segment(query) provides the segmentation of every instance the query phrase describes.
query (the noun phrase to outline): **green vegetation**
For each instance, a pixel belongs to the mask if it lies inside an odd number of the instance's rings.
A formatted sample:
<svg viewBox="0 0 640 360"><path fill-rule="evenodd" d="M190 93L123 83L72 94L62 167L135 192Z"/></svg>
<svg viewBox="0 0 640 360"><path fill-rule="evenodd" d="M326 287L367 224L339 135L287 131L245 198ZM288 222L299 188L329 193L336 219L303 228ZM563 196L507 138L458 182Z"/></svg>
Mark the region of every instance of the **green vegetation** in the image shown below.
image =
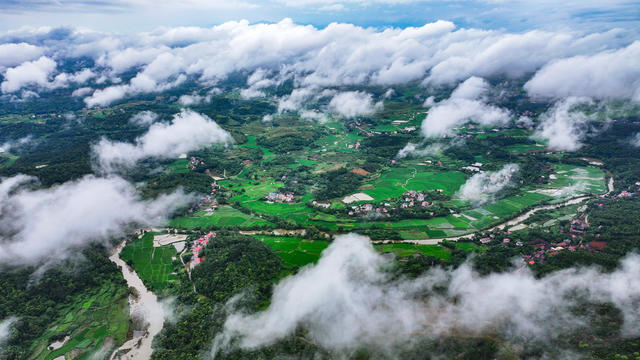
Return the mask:
<svg viewBox="0 0 640 360"><path fill-rule="evenodd" d="M170 222L170 226L175 227L189 229L201 228L206 229L215 227L220 228L230 227L245 228L272 226L270 222L259 217L246 214L230 206L221 206L213 211L210 215L208 211L202 211L195 213L190 216L175 219Z"/></svg>
<svg viewBox="0 0 640 360"><path fill-rule="evenodd" d="M436 258L443 260L449 260L451 257L451 253L445 248L439 245L417 245L406 243L395 243L391 244L376 245L376 249L382 252L391 252L400 257L407 257L415 254L419 254Z"/></svg>
<svg viewBox="0 0 640 360"><path fill-rule="evenodd" d="M255 237L263 242L268 246L279 256L283 259L285 265L292 268L300 267L308 264L317 262L322 251L329 246L329 242L316 240L314 241L305 240L295 237L263 235L256 235Z"/></svg>
<svg viewBox="0 0 640 360"><path fill-rule="evenodd" d="M123 343L126 339L129 328L128 290L125 282L118 268L107 259L107 249L97 246L93 246L82 252L83 258L65 261L41 274L38 281L33 281L35 268L24 267L16 269L2 268L0 275L0 318L14 316L18 319L14 326L14 334L6 345L5 351L2 355L2 359L53 359L59 356L72 354L78 359L90 359L93 354L102 350L108 351ZM48 346L56 341L65 339L69 338L61 348L49 350Z"/></svg>
<svg viewBox="0 0 640 360"><path fill-rule="evenodd" d="M149 232L144 235L141 239L137 239L132 242L127 244L121 253L121 259L127 263L135 269L138 275L149 289L153 291L162 291L168 284L168 283L175 280L176 276L171 275L177 273L179 260L176 260L177 253L174 247L170 245L159 247L154 247L153 242L154 234Z"/></svg>

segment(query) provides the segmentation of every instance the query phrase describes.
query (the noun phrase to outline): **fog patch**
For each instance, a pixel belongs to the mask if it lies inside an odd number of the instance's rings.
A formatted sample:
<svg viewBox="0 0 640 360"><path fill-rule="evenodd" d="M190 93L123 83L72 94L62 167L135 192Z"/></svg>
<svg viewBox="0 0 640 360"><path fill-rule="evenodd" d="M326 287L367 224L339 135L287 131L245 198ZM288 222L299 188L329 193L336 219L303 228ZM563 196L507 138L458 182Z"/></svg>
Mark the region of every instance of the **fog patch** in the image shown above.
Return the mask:
<svg viewBox="0 0 640 360"><path fill-rule="evenodd" d="M151 111L146 110L148 111L143 111L138 113L134 115L129 119L129 123L139 126L144 127L148 126L155 122L159 117L159 115Z"/></svg>
<svg viewBox="0 0 640 360"><path fill-rule="evenodd" d="M179 191L150 200L142 200L134 186L120 177L112 176L101 178L90 175L46 189L31 189L23 186L36 179L22 174L0 181L0 262L13 265L40 264L66 258L71 249L82 247L93 241L105 241L110 238L122 235L128 225L135 224L146 226L163 224L169 214L191 201L191 197Z"/></svg>
<svg viewBox="0 0 640 360"><path fill-rule="evenodd" d="M500 191L506 187L512 185L512 177L519 169L518 164L507 164L501 170L494 172L482 172L475 174L462 185L456 194L459 199L470 202L475 206L479 206L493 200L494 196Z"/></svg>
<svg viewBox="0 0 640 360"><path fill-rule="evenodd" d="M183 110L175 115L171 123L155 123L151 125L146 133L136 139L134 143L114 142L103 138L92 149L100 169L106 172L111 172L123 167L132 167L139 161L146 158L168 158L177 157L181 154L206 147L213 144L224 144L233 142L230 134L222 128L214 121L207 116L188 110Z"/></svg>
<svg viewBox="0 0 640 360"><path fill-rule="evenodd" d="M441 143L436 143L427 145L423 145L409 142L408 144L397 153L396 158L401 159L408 157L416 157L431 156L439 154L445 147L445 145Z"/></svg>
<svg viewBox="0 0 640 360"><path fill-rule="evenodd" d="M640 147L640 133L636 133L630 140L630 144L634 147Z"/></svg>
<svg viewBox="0 0 640 360"><path fill-rule="evenodd" d="M17 140L10 140L0 144L0 153L4 152L17 151L21 151L26 147L34 144L35 140L30 135L24 137Z"/></svg>
<svg viewBox="0 0 640 360"><path fill-rule="evenodd" d="M555 272L538 279L525 267L515 268L511 271L481 276L467 263L454 270L432 269L416 279L393 278L383 269L391 266L392 260L376 252L366 237L351 234L338 236L323 253L317 264L304 267L296 274L283 279L274 289L270 305L266 310L252 314L237 312L230 314L226 320L223 331L216 336L212 349L212 358L222 357L231 348L253 349L270 345L301 330L310 341L340 357L348 358L355 350L363 348L392 357L397 354L397 349L406 347L421 339L432 339L461 333L467 336L496 336L524 345L533 342L553 340L588 323L589 319L570 310L584 301L611 303L622 312L624 335L636 337L640 330L640 311L636 305L640 298L640 256L633 254L623 259L619 268L612 273L603 273L595 268L572 268Z"/></svg>
<svg viewBox="0 0 640 360"><path fill-rule="evenodd" d="M7 343L11 336L11 328L14 323L19 319L15 317L10 317L0 321L0 355L4 349L5 344Z"/></svg>
<svg viewBox="0 0 640 360"><path fill-rule="evenodd" d="M575 151L582 147L582 141L587 135L590 130L588 123L593 117L587 115L576 107L581 105L592 104L591 100L587 98L581 98L571 97L557 103L549 110L541 116L541 120L533 136L534 138L541 139L548 141L548 148L555 150L566 151Z"/></svg>

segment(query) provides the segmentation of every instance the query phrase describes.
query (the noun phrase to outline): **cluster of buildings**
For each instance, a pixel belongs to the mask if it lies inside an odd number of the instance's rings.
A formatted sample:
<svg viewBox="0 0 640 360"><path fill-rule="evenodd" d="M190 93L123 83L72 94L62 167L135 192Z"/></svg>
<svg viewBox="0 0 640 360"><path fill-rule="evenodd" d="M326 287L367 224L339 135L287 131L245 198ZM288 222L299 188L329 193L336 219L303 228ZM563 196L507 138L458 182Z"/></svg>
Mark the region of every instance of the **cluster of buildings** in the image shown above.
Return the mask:
<svg viewBox="0 0 640 360"><path fill-rule="evenodd" d="M218 181L215 181L211 183L211 190L210 195L216 195L217 191L220 189L220 185L216 182Z"/></svg>
<svg viewBox="0 0 640 360"><path fill-rule="evenodd" d="M614 198L614 199L618 197L624 198L628 198L633 197L634 193L633 192L623 191L621 193L613 196L611 197ZM635 184L638 185L638 183Z"/></svg>
<svg viewBox="0 0 640 360"><path fill-rule="evenodd" d="M584 213L583 215L571 221L569 228L569 232L571 235L571 239L566 239L560 242L554 243L549 243L545 241L541 241L532 245L534 249L533 253L528 255L524 255L523 259L527 262L532 265L538 262L542 262L548 257L557 255L560 251L575 251L579 249L593 252L602 251L608 244L604 241L593 241L585 243L580 239L578 244L574 244L577 240L573 240L585 234L589 224ZM599 237L600 233L595 236Z"/></svg>
<svg viewBox="0 0 640 360"><path fill-rule="evenodd" d="M192 245L193 259L191 263L191 268L205 260L204 257L200 257L200 253L209 242L211 238L215 237L215 233L211 232L196 240Z"/></svg>
<svg viewBox="0 0 640 360"><path fill-rule="evenodd" d="M411 190L403 194L403 198L404 202L400 206L404 209L411 208L415 206L427 207L431 205L428 201L425 200L425 194L414 190Z"/></svg>
<svg viewBox="0 0 640 360"><path fill-rule="evenodd" d="M204 165L205 163L197 158L192 156L191 158L190 156L189 165L190 169L193 170L199 165Z"/></svg>
<svg viewBox="0 0 640 360"><path fill-rule="evenodd" d="M587 248L583 245L571 245L571 241L567 239L557 243L553 243L541 242L533 245L534 251L532 254L523 256L524 261L531 265L542 262L548 257L557 255L561 251L567 250L572 252L577 250L579 248Z"/></svg>
<svg viewBox="0 0 640 360"><path fill-rule="evenodd" d="M286 203L290 203L294 201L294 193L292 192L286 192L282 193L276 192L270 192L266 197L266 202L268 203L281 202Z"/></svg>
<svg viewBox="0 0 640 360"><path fill-rule="evenodd" d="M373 211L376 215L390 217L391 215L391 211L397 210L397 207L389 203L385 203L378 205L370 203L364 203L366 204L353 205L348 213L349 216L366 215L370 215ZM426 194L413 190L407 191L409 192L404 193L400 200L402 202L398 208L405 209L416 207L428 207L433 204L427 201L426 200ZM349 203L351 201L344 201L345 203ZM359 195L357 193L351 196ZM357 199L361 201L365 199ZM373 200L372 198L367 200Z"/></svg>
<svg viewBox="0 0 640 360"><path fill-rule="evenodd" d="M351 206L351 210L347 214L351 216L358 215L367 215L373 212L379 216L384 216L389 217L391 216L387 208L391 204L386 203L382 206L375 207L373 204L368 203L359 205Z"/></svg>

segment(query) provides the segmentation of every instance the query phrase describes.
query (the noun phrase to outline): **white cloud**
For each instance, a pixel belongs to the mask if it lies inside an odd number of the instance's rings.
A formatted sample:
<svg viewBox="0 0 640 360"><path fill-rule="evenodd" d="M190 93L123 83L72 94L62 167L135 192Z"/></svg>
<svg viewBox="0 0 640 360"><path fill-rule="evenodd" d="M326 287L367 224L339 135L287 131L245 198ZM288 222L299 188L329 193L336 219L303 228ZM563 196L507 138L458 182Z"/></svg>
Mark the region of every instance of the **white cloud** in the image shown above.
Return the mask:
<svg viewBox="0 0 640 360"><path fill-rule="evenodd" d="M0 68L5 67L11 67L19 65L25 62L34 60L40 57L44 53L44 49L27 43L22 42L20 43L16 43L0 44Z"/></svg>
<svg viewBox="0 0 640 360"><path fill-rule="evenodd" d="M61 73L56 76L53 80L49 87L53 88L57 88L66 87L72 84L78 84L82 85L91 79L96 77L96 75L91 69L85 69L72 74L66 73Z"/></svg>
<svg viewBox="0 0 640 360"><path fill-rule="evenodd" d="M92 148L101 169L108 172L113 171L120 167L130 167L140 160L147 158L169 158L214 144L230 143L232 139L229 133L207 116L188 110L184 110L180 113L175 115L170 124L164 123L155 123L151 125L146 133L136 139L135 143L113 142L104 138Z"/></svg>
<svg viewBox="0 0 640 360"><path fill-rule="evenodd" d="M482 96L490 89L490 85L484 80L476 77L471 77L456 88L448 99L435 104L433 100L425 102L431 104L428 114L421 126L422 134L426 137L445 136L449 134L452 128L463 124L470 121L478 123L482 125L491 125L506 124L510 119L510 115L509 111L485 103Z"/></svg>
<svg viewBox="0 0 640 360"><path fill-rule="evenodd" d="M47 87L49 85L50 77L56 69L56 62L50 58L43 56L37 60L26 62L16 67L8 69L5 74L5 79L0 85L0 87L3 93L9 93L17 91L26 86L31 85L35 85L43 87Z"/></svg>
<svg viewBox="0 0 640 360"><path fill-rule="evenodd" d="M408 157L416 157L431 156L436 155L441 152L445 145L440 143L436 143L428 145L421 149L421 145L409 142L400 150L396 156L396 158L400 159Z"/></svg>
<svg viewBox="0 0 640 360"><path fill-rule="evenodd" d="M89 87L83 87L77 89L72 92L71 96L76 97L83 97L89 94L93 91L93 89Z"/></svg>
<svg viewBox="0 0 640 360"><path fill-rule="evenodd" d="M12 150L20 150L25 147L34 143L33 137L29 135L19 139L15 140L10 140L3 142L5 143L0 144L0 153L5 152L9 152Z"/></svg>
<svg viewBox="0 0 640 360"><path fill-rule="evenodd" d="M630 143L633 147L640 147L640 133L637 133L631 138Z"/></svg>
<svg viewBox="0 0 640 360"><path fill-rule="evenodd" d="M84 99L84 101L88 107L101 106L105 106L110 104L116 101L120 100L126 96L128 92L127 86L122 85L118 85L96 90L91 96Z"/></svg>
<svg viewBox="0 0 640 360"><path fill-rule="evenodd" d="M240 96L244 99L248 100L253 98L264 97L265 93L262 91L258 90L254 88L245 88L247 89L242 89L240 92Z"/></svg>
<svg viewBox="0 0 640 360"><path fill-rule="evenodd" d="M143 111L136 114L129 119L129 122L136 125L141 126L149 126L159 118L159 115L151 111Z"/></svg>
<svg viewBox="0 0 640 360"><path fill-rule="evenodd" d="M35 86L47 90L65 87L74 84L83 84L97 75L90 69L84 69L73 74L61 73L53 77L57 66L56 62L47 56L43 56L36 60L24 62L18 66L7 69L4 75L5 79L0 86L3 93L12 93L29 86Z"/></svg>
<svg viewBox="0 0 640 360"><path fill-rule="evenodd" d="M211 101L211 95L202 96L195 93L191 95L183 95L178 99L178 103L181 105L186 106L197 105L203 103L207 103Z"/></svg>
<svg viewBox="0 0 640 360"><path fill-rule="evenodd" d="M617 270L606 274L592 268L575 268L559 271L538 279L525 268L482 276L474 272L467 263L454 270L433 269L416 279L395 279L385 270L391 259L377 253L365 237L351 234L340 236L325 250L317 264L305 267L296 274L283 279L274 289L270 304L266 310L251 314L240 312L228 315L223 331L214 341L212 355L222 357L232 343L250 349L269 345L302 330L305 338L339 357L360 348L370 349L383 357L397 355L397 347L404 348L425 339L434 339L454 332L477 336L497 335L524 345L530 342L550 340L574 330L588 319L569 311L581 301L610 302L621 311L624 320L623 327L625 335L637 336L640 331L640 312L635 304L640 300L640 256L629 255Z"/></svg>
<svg viewBox="0 0 640 360"><path fill-rule="evenodd" d="M276 23L227 22L210 28L190 27L162 28L132 36L71 29L66 37L59 39L50 34L54 29L19 30L10 37L18 44L32 42L53 58L62 60L71 56L90 56L97 65L92 71L99 76L97 81L110 79L111 86L97 91L85 101L88 106L107 105L126 97L144 93L161 91L177 86L188 78L207 85L215 84L235 72L249 74L244 96L248 98L262 95L266 88L292 79L295 88L314 88L317 93L323 89L355 85L391 85L419 81L426 85L453 84L473 76L484 77L503 76L514 77L525 76L544 67L550 69L539 73L540 83L547 84L545 73L558 73L553 66L557 63L585 60L589 69L575 75L559 87L550 88L549 94L563 91L562 95L584 92L585 72L598 73L588 70L607 64L602 59L609 55L616 65L596 76L598 81L608 81L602 84L630 83L636 77L637 67L633 61L638 45L627 46L634 35L622 30L585 34L567 31L543 31L535 30L517 34L456 27L452 22L438 21L418 27L376 29L335 22L323 28L296 24L289 18ZM131 70L136 74L126 83L116 84L118 75ZM45 85L52 74L46 73L36 81ZM320 5L334 6L341 2L328 2ZM620 81L622 73L632 75ZM612 96L626 92L618 89ZM17 90L17 85L7 86Z"/></svg>
<svg viewBox="0 0 640 360"><path fill-rule="evenodd" d="M553 61L537 72L534 77L525 84L525 88L529 94L539 97L554 98L562 98L574 96L581 96L607 100L614 99L631 99L640 101L640 46L640 41L637 41L627 47L613 51L609 50L592 55L582 55Z"/></svg>
<svg viewBox="0 0 640 360"><path fill-rule="evenodd" d="M326 121L329 119L328 118L327 114L320 111L306 110L300 112L300 117L303 119L311 121L316 121L321 123Z"/></svg>
<svg viewBox="0 0 640 360"><path fill-rule="evenodd" d="M512 185L512 177L519 169L518 164L507 164L501 170L494 172L482 172L475 174L464 183L457 192L456 195L460 200L471 202L474 206L478 206L493 200L494 195L506 187Z"/></svg>
<svg viewBox="0 0 640 360"><path fill-rule="evenodd" d="M10 317L0 321L0 353L2 353L2 350L4 346L9 339L11 335L11 327L17 320L18 319L14 317Z"/></svg>
<svg viewBox="0 0 640 360"><path fill-rule="evenodd" d="M590 104L591 100L587 98L581 98L571 97L555 104L554 107L541 116L541 121L532 137L547 140L549 148L554 150L569 151L574 151L578 149L582 146L582 142L589 130L588 124L590 117L580 110L575 109L575 107L584 104Z"/></svg>
<svg viewBox="0 0 640 360"><path fill-rule="evenodd" d="M328 107L330 111L346 118L353 118L358 116L369 115L373 114L383 108L383 103L381 102L374 103L372 94L360 91L350 91L348 92L342 92L335 95L329 103Z"/></svg>
<svg viewBox="0 0 640 360"><path fill-rule="evenodd" d="M95 240L104 241L122 234L127 224L156 225L161 224L170 212L185 204L190 198L180 193L161 196L154 200L141 200L135 189L131 184L119 177L98 178L91 175L47 189L33 190L19 186L35 179L22 175L0 181L0 208L0 263L17 265L36 264L66 257L70 249L84 246L89 242Z"/></svg>

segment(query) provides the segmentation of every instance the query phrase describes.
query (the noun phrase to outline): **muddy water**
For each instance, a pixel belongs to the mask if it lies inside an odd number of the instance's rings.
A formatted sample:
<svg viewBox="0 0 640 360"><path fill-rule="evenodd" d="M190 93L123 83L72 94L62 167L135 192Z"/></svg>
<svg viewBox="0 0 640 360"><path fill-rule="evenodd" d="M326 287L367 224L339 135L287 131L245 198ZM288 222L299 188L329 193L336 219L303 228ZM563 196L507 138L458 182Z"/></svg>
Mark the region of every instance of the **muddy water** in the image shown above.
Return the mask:
<svg viewBox="0 0 640 360"><path fill-rule="evenodd" d="M143 335L132 339L126 342L109 357L113 360L118 359L144 360L150 358L152 353L152 342L154 337L162 330L164 323L164 311L155 294L147 289L135 271L128 266L120 257L120 253L125 246L125 242L121 242L109 259L119 266L128 285L136 289L138 294L138 298L129 297L130 313L131 317L142 317L148 324L147 328ZM116 356L119 351L123 355Z"/></svg>

